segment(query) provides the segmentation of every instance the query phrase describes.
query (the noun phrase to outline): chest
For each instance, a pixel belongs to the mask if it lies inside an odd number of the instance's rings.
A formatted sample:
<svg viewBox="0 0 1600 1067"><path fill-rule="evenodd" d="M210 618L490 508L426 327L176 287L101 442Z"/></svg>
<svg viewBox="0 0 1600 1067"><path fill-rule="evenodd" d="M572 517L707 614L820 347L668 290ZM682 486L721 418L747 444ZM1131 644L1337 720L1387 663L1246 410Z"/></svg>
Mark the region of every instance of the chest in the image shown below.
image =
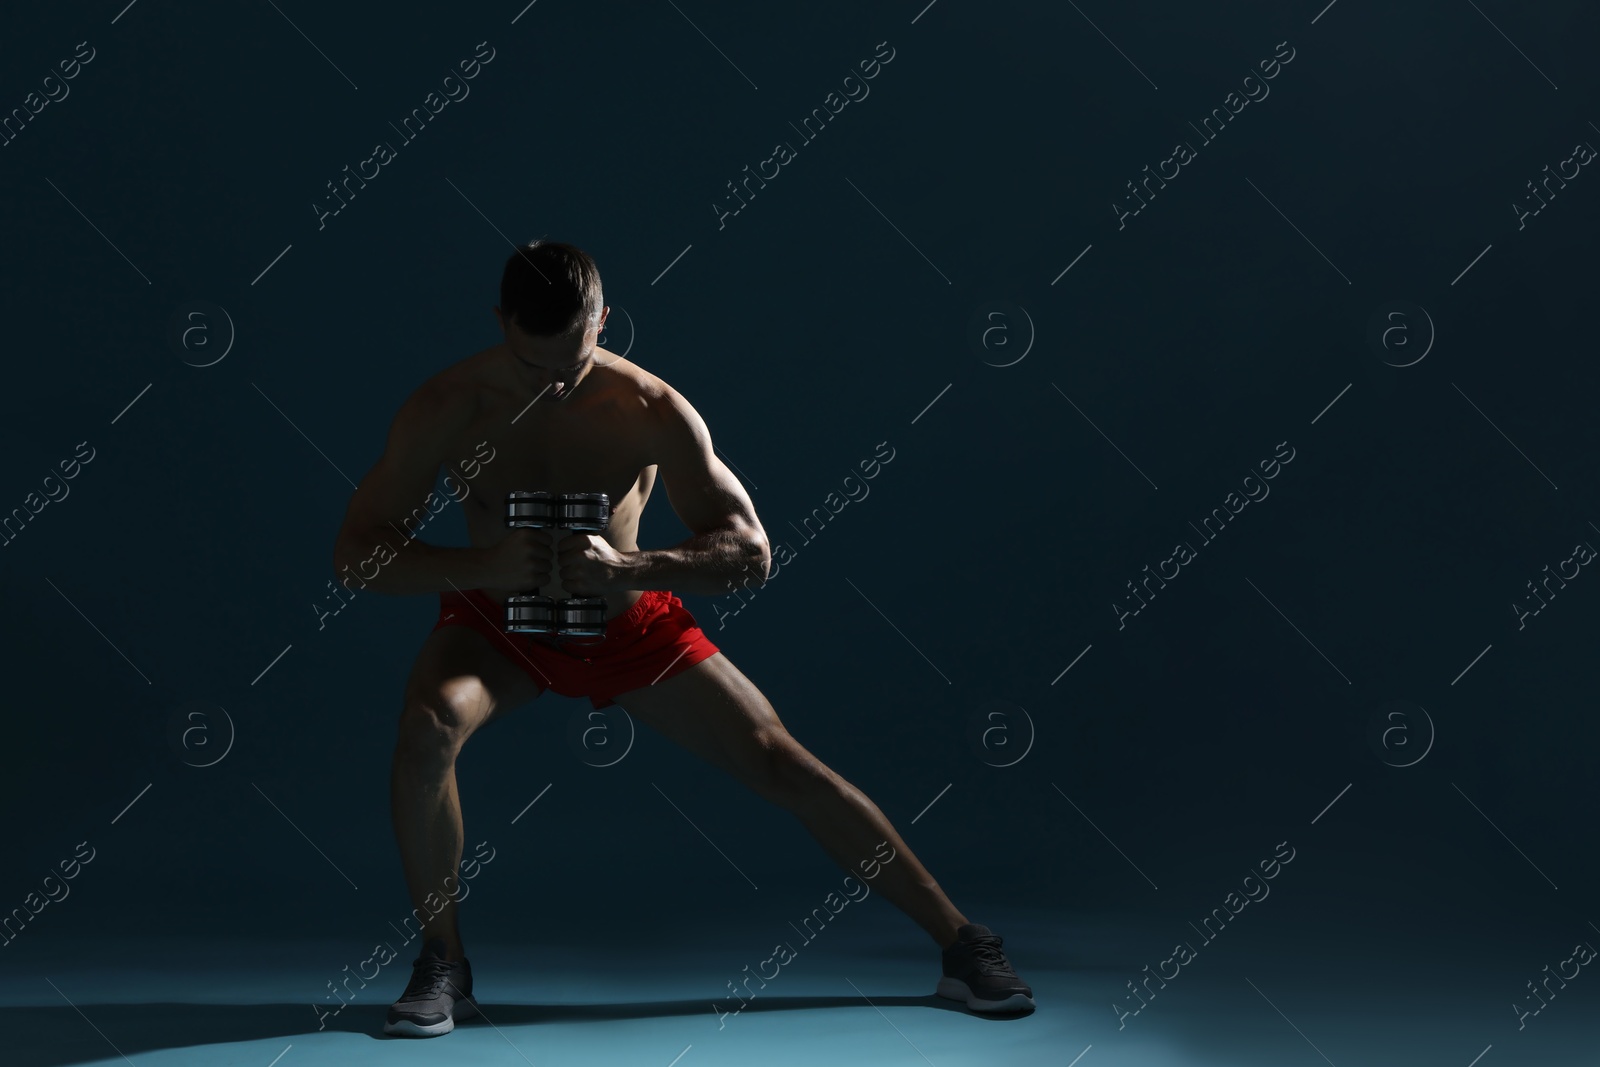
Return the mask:
<svg viewBox="0 0 1600 1067"><path fill-rule="evenodd" d="M478 511L501 517L507 494L514 491L607 493L614 512L637 505L639 492L647 491L653 462L639 419L627 419L604 407L580 417L541 420L493 427L486 425L473 426L468 455L475 456L478 465L470 483L472 502ZM455 464L457 479L473 471L471 464Z"/></svg>

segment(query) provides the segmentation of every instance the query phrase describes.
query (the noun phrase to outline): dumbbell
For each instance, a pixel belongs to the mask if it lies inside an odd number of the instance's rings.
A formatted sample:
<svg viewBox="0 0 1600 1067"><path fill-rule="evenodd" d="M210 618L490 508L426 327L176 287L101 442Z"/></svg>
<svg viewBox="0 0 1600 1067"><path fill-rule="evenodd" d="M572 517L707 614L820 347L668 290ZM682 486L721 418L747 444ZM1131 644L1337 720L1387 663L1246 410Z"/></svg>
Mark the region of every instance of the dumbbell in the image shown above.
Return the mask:
<svg viewBox="0 0 1600 1067"><path fill-rule="evenodd" d="M553 598L535 591L511 596L506 600L504 628L506 632L548 636L556 639L604 637L606 627L606 598L602 596ZM608 528L611 510L607 493L552 493L544 491L514 491L507 494L505 520L508 528L558 529L601 532Z"/></svg>

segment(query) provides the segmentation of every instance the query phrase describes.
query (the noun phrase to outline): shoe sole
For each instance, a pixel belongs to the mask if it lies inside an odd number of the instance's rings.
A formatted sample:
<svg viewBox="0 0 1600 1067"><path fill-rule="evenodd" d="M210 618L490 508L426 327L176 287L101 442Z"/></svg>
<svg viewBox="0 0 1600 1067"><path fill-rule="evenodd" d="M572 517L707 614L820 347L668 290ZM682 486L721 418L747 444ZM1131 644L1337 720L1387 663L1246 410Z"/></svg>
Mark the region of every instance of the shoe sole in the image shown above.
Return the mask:
<svg viewBox="0 0 1600 1067"><path fill-rule="evenodd" d="M1025 1011L1036 1007L1033 997L1020 993L1014 993L1002 1000L988 1000L977 997L964 981L950 977L941 977L936 990L937 995L949 999L964 1002L968 1008L975 1011L995 1013Z"/></svg>
<svg viewBox="0 0 1600 1067"><path fill-rule="evenodd" d="M385 1023L384 1032L392 1035L422 1037L440 1036L453 1030L457 1021L473 1017L479 1014L475 1003L469 999L465 999L454 1006L451 1016L436 1024L419 1024L408 1019Z"/></svg>

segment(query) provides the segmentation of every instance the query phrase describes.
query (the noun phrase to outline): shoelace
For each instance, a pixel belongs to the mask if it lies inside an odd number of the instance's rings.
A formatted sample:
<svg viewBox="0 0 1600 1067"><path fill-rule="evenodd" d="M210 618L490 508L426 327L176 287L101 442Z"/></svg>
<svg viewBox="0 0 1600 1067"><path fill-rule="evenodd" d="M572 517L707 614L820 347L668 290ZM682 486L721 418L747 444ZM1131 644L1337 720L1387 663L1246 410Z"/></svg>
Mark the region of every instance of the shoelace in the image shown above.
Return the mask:
<svg viewBox="0 0 1600 1067"><path fill-rule="evenodd" d="M978 966L984 972L1005 975L1015 975L1001 948L1002 939L999 935L978 936L964 942Z"/></svg>
<svg viewBox="0 0 1600 1067"><path fill-rule="evenodd" d="M420 957L414 961L415 971L411 982L404 995L409 998L425 995L430 997L437 996L449 980L453 964L448 961L434 957Z"/></svg>

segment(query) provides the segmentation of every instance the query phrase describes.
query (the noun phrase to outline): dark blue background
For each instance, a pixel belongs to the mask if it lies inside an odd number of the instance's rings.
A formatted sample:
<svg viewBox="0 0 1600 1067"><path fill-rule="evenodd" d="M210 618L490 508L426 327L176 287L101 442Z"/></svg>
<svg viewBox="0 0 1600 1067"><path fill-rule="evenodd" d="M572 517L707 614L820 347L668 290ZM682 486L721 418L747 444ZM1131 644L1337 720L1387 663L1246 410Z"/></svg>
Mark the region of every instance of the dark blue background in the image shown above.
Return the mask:
<svg viewBox="0 0 1600 1067"><path fill-rule="evenodd" d="M116 3L7 11L0 107L11 109L84 39L98 55L1 155L6 393L0 509L16 507L83 440L96 457L1 553L10 762L0 792L10 831L0 908L14 907L83 839L98 856L25 936L42 939L139 929L371 938L408 907L389 821L388 773L403 678L436 613L436 598L365 595L318 630L332 544L352 486L379 456L393 411L428 376L499 338L491 310L509 244L540 236L577 243L599 260L619 349L684 392L740 472L770 535L799 553L723 630L708 596L685 601L803 743L881 805L958 905L979 921L1001 908L1200 916L1281 840L1297 848L1269 935L1312 955L1356 928L1392 943L1397 965L1503 940L1542 962L1596 918L1594 655L1600 594L1587 570L1519 632L1509 603L1597 529L1593 253L1600 194L1587 169L1520 231L1511 204L1594 129L1596 13L1580 4L1333 6L1145 4L1089 11L1031 5L704 7L539 2L511 26L517 5L359 5L288 13L327 60L273 7L140 2L111 25ZM589 704L550 695L475 737L458 766L469 840L497 848L463 920L471 939L713 941L728 910L799 915L839 881L799 823L644 729L625 761L599 770L576 758L566 728ZM1284 440L1296 451L1271 488L1120 632L1111 605ZM497 52L470 87L321 231L311 205L484 39ZM1269 88L1120 231L1113 205L1283 40L1296 51ZM1438 337L1421 363L1392 367L1365 340L1372 315L1395 300L1427 308ZM196 769L169 743L169 717L190 700L223 706L238 732L226 760ZM197 369L167 339L174 312L194 299L225 307L238 331L226 360ZM1027 710L1037 737L1020 763L994 768L968 742L974 716L995 699ZM1391 700L1425 707L1437 733L1426 759L1394 768L1367 738ZM1027 309L1037 339L1020 363L972 347L968 333L992 300ZM812 144L797 144L796 124L885 40L896 55ZM791 532L882 441L896 457L811 545ZM787 140L799 156L719 230L725 184ZM647 510L639 543L662 548L688 535L662 498ZM754 892L663 797L665 793L762 888ZM427 539L465 543L454 507Z"/></svg>

